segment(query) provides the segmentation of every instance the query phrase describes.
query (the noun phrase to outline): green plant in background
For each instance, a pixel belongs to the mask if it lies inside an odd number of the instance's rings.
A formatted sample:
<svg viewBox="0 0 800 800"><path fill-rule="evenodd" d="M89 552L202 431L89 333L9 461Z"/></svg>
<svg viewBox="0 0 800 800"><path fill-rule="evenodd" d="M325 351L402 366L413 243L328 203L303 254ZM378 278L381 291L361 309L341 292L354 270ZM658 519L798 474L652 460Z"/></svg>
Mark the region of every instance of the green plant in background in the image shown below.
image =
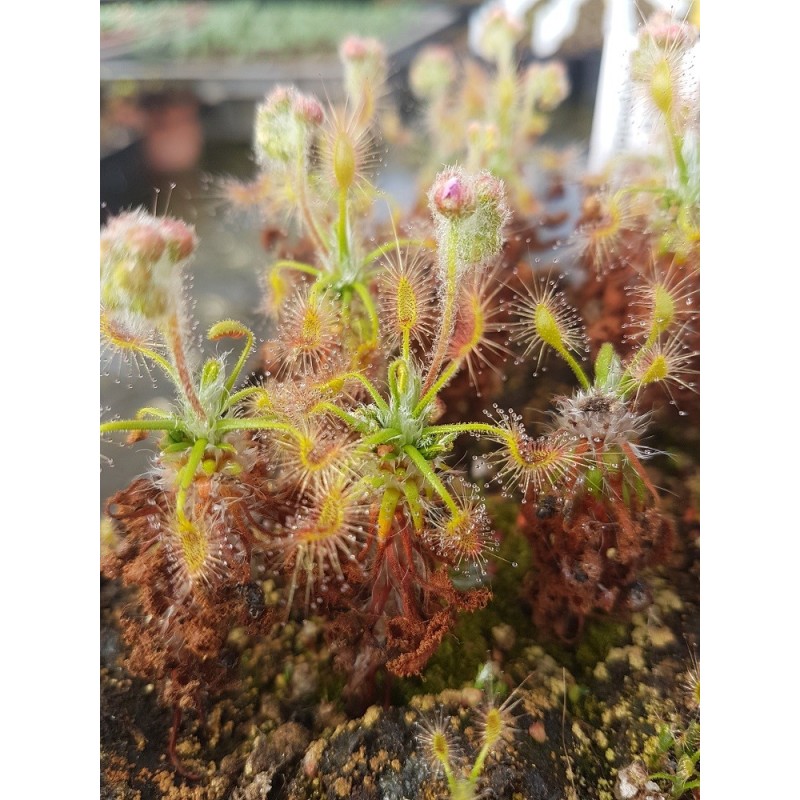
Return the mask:
<svg viewBox="0 0 800 800"><path fill-rule="evenodd" d="M697 40L697 30L687 22L676 22L669 14L655 14L640 31L637 47L631 55L631 79L650 124L662 147L661 154L652 158L622 157L613 166L605 187L591 204L587 222L577 233L573 247L598 273L610 269L631 250L631 233L646 232L656 256L666 255L678 263L699 263L700 210L699 91L694 81L693 48Z"/></svg>
<svg viewBox="0 0 800 800"><path fill-rule="evenodd" d="M651 773L648 778L656 781L667 782L669 795L674 800L679 800L689 791L700 787L699 769L700 751L700 721L692 720L685 730L675 734L666 724L662 726L657 735L658 747L657 753L661 766L669 765L670 768Z"/></svg>
<svg viewBox="0 0 800 800"><path fill-rule="evenodd" d="M388 37L409 26L420 8L417 2L387 2L375 3L353 2L255 2L251 0L233 0L222 2L183 3L157 0L156 2L102 4L99 10L102 34L122 36L136 55L145 59L231 58L249 60L277 55L305 54L317 51L334 53L340 41L354 29L366 36Z"/></svg>
<svg viewBox="0 0 800 800"><path fill-rule="evenodd" d="M673 726L663 723L645 748L648 755L647 764L653 772L648 776L650 780L657 781L668 786L669 796L674 800L679 800L693 790L699 790L700 784L699 766L700 760L700 677L698 660L693 656L692 666L687 673L684 702L689 714L688 722L683 725Z"/></svg>
<svg viewBox="0 0 800 800"><path fill-rule="evenodd" d="M375 292L379 258L402 247L433 245L431 240L396 238L378 245L368 242L365 220L373 208L378 193L368 177L375 161L375 138L380 91L386 74L386 54L378 41L349 37L341 47L350 102L345 109L330 107L326 113L313 97L278 86L256 110L254 148L262 170L254 185L257 202L261 203L268 217L287 216L293 218L313 255L309 260L276 259L266 271L266 310L277 320L282 355L312 349L318 327L314 321L328 309L339 324L338 350L350 368L358 370L370 364L379 349L379 323ZM282 319L296 320L297 325L282 326Z"/></svg>
<svg viewBox="0 0 800 800"><path fill-rule="evenodd" d="M186 345L189 322L181 298L182 272L196 246L194 231L183 222L166 217L156 218L144 212L130 212L111 219L101 238L101 287L102 295L101 330L105 345L125 356L164 373L176 389L177 402L171 411L150 407L141 408L133 419L107 421L99 426L102 434L125 431L135 440L153 431L162 433L159 459L168 472L174 471L175 529L191 577L204 569L204 546L187 506L196 476L237 475L243 470L236 447L229 441L249 423L235 416L240 406L259 390L253 387L235 390L236 383L253 347L253 333L236 320L223 320L208 330L208 340L241 339L246 343L229 372L222 357L210 357L198 370Z"/></svg>
<svg viewBox="0 0 800 800"><path fill-rule="evenodd" d="M662 512L659 493L642 462L656 452L640 444L651 418L641 405L647 388L655 384L691 387L693 351L683 342L687 332L685 286L657 280L640 288L635 347L623 361L609 342L600 346L591 380L580 362L586 350L586 338L578 318L553 279L541 278L535 286L519 296L514 305L520 321L513 325L512 334L540 364L546 351L552 349L570 366L580 386L571 396L555 397L555 411L548 431L536 439L529 437L515 412L495 409L501 425L495 434L487 425L486 434L507 445L490 456L498 465L497 480L507 487L519 484L524 497L522 528L531 543L537 568L536 581L531 584L534 623L565 641L577 641L587 616L594 611L621 611L646 607L649 598L641 577L644 567L661 562L670 553L674 527Z"/></svg>
<svg viewBox="0 0 800 800"><path fill-rule="evenodd" d="M478 713L477 727L479 731L480 746L471 764L450 728L450 722L441 710L432 718L417 723L420 730L416 739L424 750L435 772L444 774L451 800L474 800L479 797L478 784L489 754L501 750L504 744L512 741L516 733L514 711L521 700L518 694L520 686L502 702L498 704L498 695L502 685L495 685L492 664L488 663L480 670L475 686L485 691L486 698L485 703Z"/></svg>
<svg viewBox="0 0 800 800"><path fill-rule="evenodd" d="M569 94L569 80L564 66L559 60L532 64L519 76L516 49L525 29L503 10L498 8L485 16L479 40L479 53L494 69L490 72L474 61L465 63L461 77L453 51L438 44L423 50L412 63L409 79L413 92L427 105L427 145L432 146L431 160L438 163L464 159L468 171L487 169L507 182L511 206L523 213L532 213L539 207L525 181L523 169L534 144L548 129L551 114Z"/></svg>

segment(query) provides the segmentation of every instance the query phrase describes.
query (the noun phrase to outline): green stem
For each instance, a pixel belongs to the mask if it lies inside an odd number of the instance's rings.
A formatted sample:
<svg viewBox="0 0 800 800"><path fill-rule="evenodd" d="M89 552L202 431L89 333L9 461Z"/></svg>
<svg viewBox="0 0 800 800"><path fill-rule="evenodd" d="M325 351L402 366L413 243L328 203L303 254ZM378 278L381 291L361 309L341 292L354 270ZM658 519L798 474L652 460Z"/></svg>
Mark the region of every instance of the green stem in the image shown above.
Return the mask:
<svg viewBox="0 0 800 800"><path fill-rule="evenodd" d="M590 389L590 383L588 378L583 370L573 356L568 351L564 346L559 348L555 348L558 353L566 362L570 367L585 390Z"/></svg>
<svg viewBox="0 0 800 800"><path fill-rule="evenodd" d="M240 354L239 358L231 373L226 380L225 385L225 389L229 392L231 391L252 350L254 343L254 335L249 329L245 328L246 343Z"/></svg>
<svg viewBox="0 0 800 800"><path fill-rule="evenodd" d="M101 434L115 431L156 430L176 430L180 427L174 419L156 420L147 420L129 419L112 421L101 424L100 429Z"/></svg>
<svg viewBox="0 0 800 800"><path fill-rule="evenodd" d="M456 515L460 513L460 509L453 498L436 474L430 464L413 445L407 445L402 449L408 456L428 483L441 498L453 514Z"/></svg>
<svg viewBox="0 0 800 800"><path fill-rule="evenodd" d="M415 480L406 480L404 484L404 490L408 508L410 513L415 530L418 532L422 531L424 524L424 515L420 499L419 488Z"/></svg>
<svg viewBox="0 0 800 800"><path fill-rule="evenodd" d="M451 798L456 798L460 796L456 793L459 791L456 779L448 762L444 761L441 761L446 778L449 792Z"/></svg>
<svg viewBox="0 0 800 800"><path fill-rule="evenodd" d="M350 286L346 286L342 289L341 300L341 305L342 309L341 314L342 326L346 332L350 330L350 308L352 300L352 289Z"/></svg>
<svg viewBox="0 0 800 800"><path fill-rule="evenodd" d="M381 410L388 411L388 407L386 403L380 395L375 387L368 378L362 374L357 372L348 372L337 376L334 380L322 384L317 387L321 390L329 388L332 383L343 381L350 379L357 380L362 383L369 393L375 403Z"/></svg>
<svg viewBox="0 0 800 800"><path fill-rule="evenodd" d="M349 258L348 221L347 194L347 189L340 189L338 199L338 219L337 223L339 255L340 263L342 263Z"/></svg>
<svg viewBox="0 0 800 800"><path fill-rule="evenodd" d="M196 394L187 363L180 327L180 322L176 312L169 319L166 326L166 332L179 378L178 384L196 415L203 421L207 420L207 416Z"/></svg>
<svg viewBox="0 0 800 800"><path fill-rule="evenodd" d="M372 298L366 286L360 282L355 282L352 287L358 295L361 301L364 306L369 318L372 333L373 341L377 341L379 334L379 318Z"/></svg>
<svg viewBox="0 0 800 800"><path fill-rule="evenodd" d="M455 423L453 424L435 425L424 428L422 432L422 436L431 435L440 435L454 433L458 434L463 433L475 432L491 434L501 437L507 441L513 438L506 429L486 423Z"/></svg>
<svg viewBox="0 0 800 800"><path fill-rule="evenodd" d="M432 250L431 241L427 239L395 239L394 241L386 243L376 248L372 251L364 258L363 263L366 266L392 250L412 246L425 247Z"/></svg>
<svg viewBox="0 0 800 800"><path fill-rule="evenodd" d="M447 268L446 273L444 306L442 320L438 335L436 347L422 391L424 396L436 379L450 342L455 315L456 295L456 280L458 264L457 260L456 235L452 226L448 232Z"/></svg>
<svg viewBox="0 0 800 800"><path fill-rule="evenodd" d="M309 291L309 295L311 298L315 298L322 293L327 290L328 286L332 283L334 276L324 271L317 280L312 285Z"/></svg>
<svg viewBox="0 0 800 800"><path fill-rule="evenodd" d="M666 126L681 185L684 187L688 186L689 180L689 174L687 165L683 155L683 137L676 132L671 118L667 115L665 115Z"/></svg>
<svg viewBox="0 0 800 800"><path fill-rule="evenodd" d="M305 443L303 436L295 427L288 423L283 423L265 419L257 418L237 418L235 419L224 419L218 422L216 428L216 432L221 435L232 431L249 430L271 430L288 433L294 437L301 445Z"/></svg>
<svg viewBox="0 0 800 800"><path fill-rule="evenodd" d="M392 526L396 509L402 493L397 487L390 486L386 488L383 494L378 515L378 536L379 540L384 540L388 536Z"/></svg>
<svg viewBox="0 0 800 800"><path fill-rule="evenodd" d="M259 386L249 386L251 387L246 387L231 395L230 396L226 406L230 408L249 396L260 393L267 394L263 387Z"/></svg>
<svg viewBox="0 0 800 800"><path fill-rule="evenodd" d="M443 371L440 376L418 403L414 410L414 414L419 414L438 394L441 390L449 381L461 366L462 358L451 362L447 369Z"/></svg>
<svg viewBox="0 0 800 800"><path fill-rule="evenodd" d="M360 431L363 426L363 422L354 416L348 413L334 404L328 401L321 401L310 409L310 414L326 412L334 414L350 426Z"/></svg>
<svg viewBox="0 0 800 800"><path fill-rule="evenodd" d="M143 407L136 413L136 419L140 420L144 418L145 415L149 415L158 419L169 419L171 415L168 413L160 409L152 407Z"/></svg>
<svg viewBox="0 0 800 800"><path fill-rule="evenodd" d="M187 522L184 512L184 508L186 500L187 492L194 478L195 473L201 461L208 443L206 439L200 438L195 441L186 464L181 469L178 474L179 480L179 487L176 499L176 514L180 522L185 523Z"/></svg>
<svg viewBox="0 0 800 800"><path fill-rule="evenodd" d="M663 186L652 186L644 184L631 184L618 190L618 195L641 194L659 194L663 195L668 193L671 197L675 192Z"/></svg>
<svg viewBox="0 0 800 800"><path fill-rule="evenodd" d="M325 239L321 232L308 204L306 183L307 167L305 155L303 152L298 158L296 174L297 194L297 203L308 234L314 242L315 248L319 251L324 252L328 249L325 243Z"/></svg>
<svg viewBox="0 0 800 800"><path fill-rule="evenodd" d="M654 345L658 338L658 330L656 324L654 323L644 344L636 351L621 377L619 383L620 391L623 398L638 385L632 376L632 372L639 361L648 350Z"/></svg>
<svg viewBox="0 0 800 800"><path fill-rule="evenodd" d="M407 363L410 359L410 328L407 327L403 329L402 348L402 356Z"/></svg>
<svg viewBox="0 0 800 800"><path fill-rule="evenodd" d="M360 446L365 448L369 448L386 443L401 436L401 432L393 428L387 428L366 437L361 441Z"/></svg>
<svg viewBox="0 0 800 800"><path fill-rule="evenodd" d="M277 261L273 264L273 269L289 269L311 275L311 276L318 277L322 274L322 271L306 263L285 259Z"/></svg>
<svg viewBox="0 0 800 800"><path fill-rule="evenodd" d="M508 151L512 142L513 118L513 106L516 93L516 68L510 59L502 58L498 67L498 74L495 85L498 114L498 125L500 136L500 140Z"/></svg>
<svg viewBox="0 0 800 800"><path fill-rule="evenodd" d="M484 764L490 750L491 746L487 741L482 747L478 755L470 772L469 779L470 784L473 786L475 785L482 772Z"/></svg>

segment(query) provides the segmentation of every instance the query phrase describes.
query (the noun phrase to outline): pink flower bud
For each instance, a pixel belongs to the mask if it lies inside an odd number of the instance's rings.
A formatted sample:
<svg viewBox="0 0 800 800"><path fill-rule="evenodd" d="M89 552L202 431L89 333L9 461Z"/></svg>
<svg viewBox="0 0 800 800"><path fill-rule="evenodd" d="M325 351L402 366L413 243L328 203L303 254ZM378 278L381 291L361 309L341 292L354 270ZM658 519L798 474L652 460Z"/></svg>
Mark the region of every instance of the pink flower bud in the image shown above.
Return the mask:
<svg viewBox="0 0 800 800"><path fill-rule="evenodd" d="M505 203L505 187L503 181L493 175L489 172L484 171L478 176L475 182L475 190L477 194L478 200L481 204L488 202L498 206Z"/></svg>
<svg viewBox="0 0 800 800"><path fill-rule="evenodd" d="M282 110L287 110L290 106L292 97L294 90L284 86L276 86L269 94L265 96L264 107L271 112Z"/></svg>
<svg viewBox="0 0 800 800"><path fill-rule="evenodd" d="M383 59L385 56L385 49L378 39L361 37L353 35L346 38L342 43L340 47L340 56L343 61L360 61L369 58L374 58Z"/></svg>
<svg viewBox="0 0 800 800"><path fill-rule="evenodd" d="M164 251L166 243L161 233L153 226L142 224L135 224L126 231L124 238L125 245L131 254L146 261L154 262L158 260Z"/></svg>
<svg viewBox="0 0 800 800"><path fill-rule="evenodd" d="M686 22L675 20L670 14L662 12L653 15L648 21L645 27L640 31L640 41L649 40L662 49L675 48L685 50L691 47L697 41L697 31L695 27Z"/></svg>
<svg viewBox="0 0 800 800"><path fill-rule="evenodd" d="M164 236L170 257L173 262L183 261L193 253L196 247L196 238L193 228L180 220L165 217L161 222L161 229Z"/></svg>
<svg viewBox="0 0 800 800"><path fill-rule="evenodd" d="M433 210L446 217L459 217L471 214L475 209L476 200L475 193L471 184L461 170L453 168L442 172L438 176L432 187L430 197Z"/></svg>
<svg viewBox="0 0 800 800"><path fill-rule="evenodd" d="M454 54L451 48L440 45L433 45L422 50L412 63L409 74L409 80L412 90L419 98L430 98L439 95L455 82L457 75L457 66Z"/></svg>
<svg viewBox="0 0 800 800"><path fill-rule="evenodd" d="M295 115L302 121L314 125L319 125L323 122L324 116L323 108L315 98L307 95L298 94L293 98L293 108Z"/></svg>
<svg viewBox="0 0 800 800"><path fill-rule="evenodd" d="M479 37L478 48L481 56L491 62L495 63L511 57L515 46L521 39L524 34L524 29L522 25L502 8L498 7L493 9L483 16Z"/></svg>

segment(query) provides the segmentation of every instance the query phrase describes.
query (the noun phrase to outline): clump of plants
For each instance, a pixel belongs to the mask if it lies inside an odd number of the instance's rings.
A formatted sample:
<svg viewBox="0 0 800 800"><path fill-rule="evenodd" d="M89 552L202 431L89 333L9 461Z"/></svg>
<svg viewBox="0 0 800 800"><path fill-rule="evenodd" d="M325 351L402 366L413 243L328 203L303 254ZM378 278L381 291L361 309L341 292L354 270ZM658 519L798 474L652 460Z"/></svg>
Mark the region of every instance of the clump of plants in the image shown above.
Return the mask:
<svg viewBox="0 0 800 800"><path fill-rule="evenodd" d="M643 234L646 240L644 264L639 263L639 269L646 265L650 251L657 257L666 256L676 263L696 266L699 255L700 229L699 138L699 93L694 80L693 48L698 36L695 28L687 22L676 22L669 14L657 14L640 30L637 47L631 55L630 77L656 145L653 157L621 156L611 167L602 187L585 205L586 221L576 237L575 249L595 271L602 273L637 255L636 234Z"/></svg>
<svg viewBox="0 0 800 800"><path fill-rule="evenodd" d="M346 335L345 323L332 311L318 312L328 300L322 292L303 298L298 340L286 339L286 374L237 390L236 382L254 342L251 331L229 319L211 327L210 340L241 339L245 347L230 370L221 356L196 364L186 346L187 315L181 300L180 271L194 248L193 233L179 222L135 212L112 219L101 237L102 331L109 347L163 371L176 388L176 405L170 412L144 407L134 419L103 422L101 433L127 432L130 443L156 431L161 435L153 471L110 500L108 510L120 539L105 560L105 573L137 588L137 604L127 620L126 638L132 646L129 669L158 682L164 701L174 705L178 727L181 709L199 707L204 693L220 686L227 671L221 652L231 626L256 621L262 634L275 619L267 610L255 574L284 575L287 614L296 600L330 620L329 634L340 666L348 672L351 689L366 693L379 667L401 676L418 673L455 622L458 612L482 607L491 595L479 580L494 541L481 497L444 462L456 435L474 429L470 424L437 426L437 395L479 345L471 309L480 272L499 250L507 214L502 183L485 172L474 177L452 168L440 174L429 195L436 228L436 260L431 273L420 272L418 262L400 257L380 305L386 337L384 374L375 382L347 362L329 360L333 342ZM475 588L456 588L450 573L478 568Z"/></svg>
<svg viewBox="0 0 800 800"><path fill-rule="evenodd" d="M584 200L583 218L566 255L574 254L597 280L585 283L580 301L594 341L612 340L624 353L636 348L636 339L631 337L631 317L636 317L637 294L631 290L645 280L680 286L696 317L699 301L700 189L699 158L699 94L695 78L693 47L699 34L688 22L677 22L667 15L657 13L641 30L636 48L631 55L631 80L654 142L653 153L647 157L625 153L612 162L595 191ZM677 388L676 400L696 412L696 403L684 389ZM696 328L690 345L699 351L699 334Z"/></svg>
<svg viewBox="0 0 800 800"><path fill-rule="evenodd" d="M552 350L570 366L580 386L572 395L554 398L555 410L545 433L537 438L528 437L514 411L495 410L504 426L515 438L517 452L540 468L521 470L518 458L504 457L497 479L506 484L520 484L524 494L520 523L531 544L536 568L529 584L534 623L565 641L578 640L586 617L594 611L613 612L640 610L650 603L642 575L644 568L663 562L672 549L673 525L661 508L660 497L642 462L655 452L642 443L651 416L642 402L643 392L653 384L691 386L691 363L694 354L686 345L685 298L670 285L657 281L639 288L643 314L637 320L641 335L635 350L623 360L610 342L600 346L591 380L580 361L588 345L578 318L553 279L542 278L515 302L519 318L514 335L540 363L548 350Z"/></svg>
<svg viewBox="0 0 800 800"><path fill-rule="evenodd" d="M132 418L101 423L101 434L125 432L131 445L156 433L158 454L150 472L108 500L109 540L102 566L104 573L135 589L135 599L122 615L122 633L131 650L127 662L130 672L155 681L162 700L175 710L169 750L174 764L180 768L173 746L183 710L201 710L209 693L221 690L229 678L231 664L226 649L227 636L234 627L243 626L254 633L268 633L275 616L266 609L261 585L256 581L253 562L259 545L254 532L275 516L279 501L269 480L270 463L264 445L247 432L261 423L241 416L257 388L236 389L236 383L253 346L254 334L235 320L223 320L207 331L209 341L240 340L245 345L231 365L227 356L211 356L200 364L190 342L191 323L183 300L182 273L196 247L194 231L182 221L140 212L125 213L111 220L101 234L101 331L105 347L134 366L161 373L174 387L175 401L169 411L145 406Z"/></svg>
<svg viewBox="0 0 800 800"><path fill-rule="evenodd" d="M231 186L232 195L258 204L267 219L285 218L297 236L291 258L276 257L273 249L265 274L265 309L280 334L264 351L265 369L274 372L301 374L317 367L316 349L325 344L325 355L354 370L365 368L381 357L377 286L380 258L404 246L433 247L434 243L427 235L418 240L394 235L376 246L370 219L379 195L370 178L376 164L376 146L382 110L381 95L386 73L386 53L377 40L349 36L340 47L348 99L346 106L324 108L315 98L288 87L276 87L256 109L254 152L261 171L250 187Z"/></svg>
<svg viewBox="0 0 800 800"><path fill-rule="evenodd" d="M430 162L436 164L462 160L470 171L488 169L507 183L511 206L524 215L530 215L540 208L530 189L524 173L534 145L549 127L551 114L569 94L570 86L565 67L561 61L531 63L520 75L517 47L524 33L524 27L498 7L485 17L479 39L480 52L485 64L472 59L460 66L452 49L437 44L423 50L412 63L409 77L412 90L425 105L426 123L426 144L430 149Z"/></svg>
<svg viewBox="0 0 800 800"><path fill-rule="evenodd" d="M686 673L684 704L688 712L686 723L675 727L663 722L646 749L648 767L653 771L648 775L649 779L667 787L668 796L674 800L688 796L699 797L700 777L699 763L700 759L700 683L699 666L697 659L693 656L691 668Z"/></svg>
<svg viewBox="0 0 800 800"><path fill-rule="evenodd" d="M429 217L418 236L379 232L372 215L381 198L370 180L386 57L376 41L350 38L341 46L349 100L344 108L328 107L291 87L276 87L256 110L255 147L260 173L253 185L236 188L268 217L290 220L289 253L272 252L265 276L265 309L273 328L252 376L242 380L255 346L255 334L235 319L220 320L206 332L212 346L233 345L233 351L202 355L185 299L183 275L198 244L190 225L135 210L111 219L101 234L101 332L110 356L148 373L161 373L175 390L170 408L143 407L133 418L103 421L101 435L124 434L130 446L157 436L151 470L108 500L102 572L130 589L121 620L129 673L154 682L161 702L174 710L168 755L182 771L175 747L183 713L199 713L236 675L231 633L242 628L255 638L275 636L276 625L311 614L321 623L334 666L344 677L343 701L354 714L375 699L380 676L418 676L462 614L482 609L492 598L487 567L499 544L483 499L493 485L522 496L518 522L534 556L525 589L537 629L568 643L577 641L590 614L641 611L649 602L645 570L666 561L675 531L645 462L657 452L644 443L651 421L651 388L694 391L696 289L690 260L674 250L648 249L649 265L627 286L629 305L623 347L612 336L590 337L554 279L539 276L515 294L502 283L503 246L512 203L524 207L521 165L535 115L553 109L566 93L557 67L538 67L520 83L513 55L519 31L500 13L488 21L482 45L497 74L482 73L499 137L495 146L471 149L465 165L440 168L427 193ZM471 374L517 347L523 351L514 365L533 359L538 377L547 351L554 350L579 384L572 393L554 398L550 421L536 437L528 433L520 414L495 403L486 420L443 416L442 394L462 372ZM476 757L467 765L441 717L425 726L421 741L445 776L452 798L475 798L486 759L513 735L512 700L496 705L491 690ZM465 434L491 443L485 487L455 466L457 439ZM691 191L672 187L655 205L667 214L691 199ZM645 43L654 52L678 35L651 33ZM684 179L677 153L688 153L688 134L673 153L678 184ZM653 222L642 235L664 243L665 226ZM695 756L672 746L663 763ZM452 86L433 70L426 79L430 85ZM438 69L449 76L448 58L438 52ZM467 78L464 93L479 84Z"/></svg>

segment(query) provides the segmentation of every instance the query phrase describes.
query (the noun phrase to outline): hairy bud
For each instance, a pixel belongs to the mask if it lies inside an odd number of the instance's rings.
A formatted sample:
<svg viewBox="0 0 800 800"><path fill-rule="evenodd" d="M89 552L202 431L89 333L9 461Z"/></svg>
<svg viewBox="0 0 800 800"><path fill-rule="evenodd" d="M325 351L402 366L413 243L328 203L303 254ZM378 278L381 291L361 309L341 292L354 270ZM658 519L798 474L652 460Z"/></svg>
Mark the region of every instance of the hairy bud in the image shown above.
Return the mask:
<svg viewBox="0 0 800 800"><path fill-rule="evenodd" d="M527 70L524 77L524 82L526 97L529 102L529 107L537 111L548 112L555 110L568 96L570 89L570 82L564 64L559 61L549 61L549 62L533 64Z"/></svg>
<svg viewBox="0 0 800 800"><path fill-rule="evenodd" d="M459 167L448 167L437 176L429 194L430 207L436 223L440 249L449 237L455 237L459 275L463 274L470 266L478 268L483 266L500 251L503 241L503 228L509 216L509 211L506 203L504 183L488 172L482 172L476 175L469 175Z"/></svg>
<svg viewBox="0 0 800 800"><path fill-rule="evenodd" d="M385 48L379 40L372 38L364 38L356 36L350 36L341 43L339 53L344 69L345 88L349 97L362 114L362 122L368 122L375 113L376 95L379 88L385 83L387 75L387 61Z"/></svg>
<svg viewBox="0 0 800 800"><path fill-rule="evenodd" d="M433 45L422 50L412 63L409 73L409 80L412 91L419 98L428 100L441 96L456 81L456 63L454 54L450 48L439 45Z"/></svg>
<svg viewBox="0 0 800 800"><path fill-rule="evenodd" d="M438 174L430 192L430 201L431 209L434 213L448 219L466 217L474 213L476 206L476 198L473 183L459 167L451 167Z"/></svg>
<svg viewBox="0 0 800 800"><path fill-rule="evenodd" d="M633 81L639 85L648 101L664 116L672 118L674 124L683 124L691 115L688 109L692 102L690 83L687 79L689 66L687 54L697 40L696 30L690 24L675 21L667 14L656 14L640 32L637 47L631 57L631 74Z"/></svg>
<svg viewBox="0 0 800 800"><path fill-rule="evenodd" d="M478 49L481 56L489 62L498 64L510 62L516 45L521 39L524 34L524 27L509 15L503 8L495 7L488 11L482 20L478 41Z"/></svg>
<svg viewBox="0 0 800 800"><path fill-rule="evenodd" d="M316 128L322 123L324 115L320 104L312 97L301 94L294 89L279 86L274 89L256 109L255 130L256 159L264 166L285 166L305 158Z"/></svg>
<svg viewBox="0 0 800 800"><path fill-rule="evenodd" d="M168 218L158 218L140 210L119 215L111 220L101 234L101 298L108 314L130 314L151 324L158 325L173 310L178 288L180 268L197 246L193 228L180 220Z"/></svg>

